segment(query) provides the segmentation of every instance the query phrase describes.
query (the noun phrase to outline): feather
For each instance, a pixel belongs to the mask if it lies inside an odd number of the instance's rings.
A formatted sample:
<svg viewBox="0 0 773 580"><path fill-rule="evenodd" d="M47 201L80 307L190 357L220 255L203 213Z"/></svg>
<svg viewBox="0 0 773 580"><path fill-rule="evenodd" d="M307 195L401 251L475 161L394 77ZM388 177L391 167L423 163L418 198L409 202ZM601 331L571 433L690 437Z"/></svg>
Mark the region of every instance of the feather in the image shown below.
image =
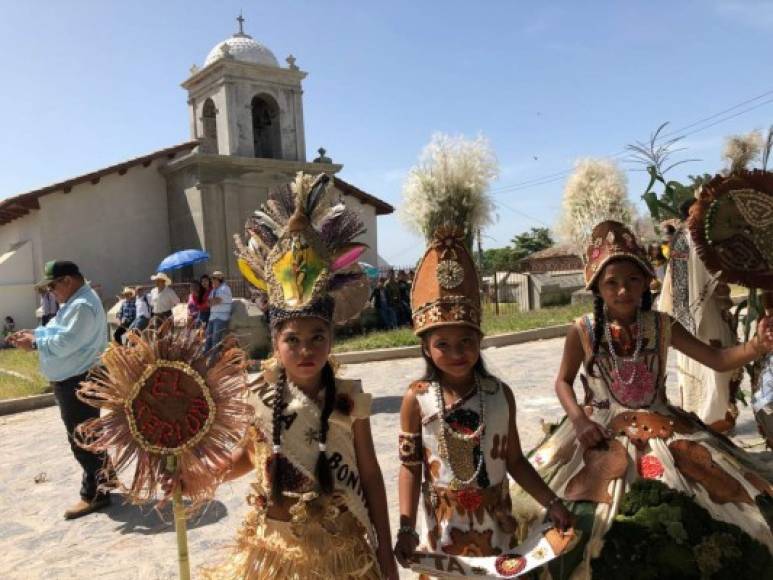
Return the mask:
<svg viewBox="0 0 773 580"><path fill-rule="evenodd" d="M269 199L276 202L281 207L283 211L288 217L292 215L295 209L295 199L291 186L286 184L273 190L269 195Z"/></svg>
<svg viewBox="0 0 773 580"><path fill-rule="evenodd" d="M266 226L268 228L278 237L281 235L282 227L272 218L264 211L256 210L254 213L254 219L259 223Z"/></svg>
<svg viewBox="0 0 773 580"><path fill-rule="evenodd" d="M326 221L322 226L320 230L320 237L327 246L333 249L340 247L349 242L358 236L364 234L366 230L358 214L347 208L336 216Z"/></svg>
<svg viewBox="0 0 773 580"><path fill-rule="evenodd" d="M249 225L250 229L257 238L261 240L262 243L270 248L275 245L279 238L277 234L265 225L258 222L257 220L253 219Z"/></svg>
<svg viewBox="0 0 773 580"><path fill-rule="evenodd" d="M321 173L315 180L311 187L311 188L306 199L306 214L310 216L313 214L317 206L324 195L331 180L331 179L326 173Z"/></svg>
<svg viewBox="0 0 773 580"><path fill-rule="evenodd" d="M368 247L364 244L347 244L346 246L342 246L332 257L330 271L333 272L343 269L355 263Z"/></svg>
<svg viewBox="0 0 773 580"><path fill-rule="evenodd" d="M356 272L348 272L336 274L332 277L328 283L328 290L332 292L333 291L338 290L352 283L362 281L365 275L360 271Z"/></svg>
<svg viewBox="0 0 773 580"><path fill-rule="evenodd" d="M265 281L257 277L246 260L240 257L236 260L241 273L247 281L260 290L267 292L267 285Z"/></svg>
<svg viewBox="0 0 773 580"><path fill-rule="evenodd" d="M290 214L286 214L284 205L275 199L269 199L266 203L264 209L265 212L272 216L275 221L282 224L286 223L290 216Z"/></svg>

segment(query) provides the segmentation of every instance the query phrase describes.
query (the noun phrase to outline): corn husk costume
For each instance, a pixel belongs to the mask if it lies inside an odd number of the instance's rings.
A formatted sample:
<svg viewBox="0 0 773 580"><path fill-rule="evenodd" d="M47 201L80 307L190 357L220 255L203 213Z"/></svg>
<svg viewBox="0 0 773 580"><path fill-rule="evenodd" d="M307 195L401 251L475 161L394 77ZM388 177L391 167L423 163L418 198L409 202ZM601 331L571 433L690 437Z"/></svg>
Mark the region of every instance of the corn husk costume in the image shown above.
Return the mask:
<svg viewBox="0 0 773 580"><path fill-rule="evenodd" d="M324 439L320 430L321 406L288 381L275 358L263 362L263 372L250 387L249 401L256 415L249 433L249 450L257 475L247 499L250 509L239 532L234 552L223 565L205 572L205 578L240 579L381 578L375 555L376 539L364 499L363 486L354 451L352 422L369 417L371 396L363 393L360 382L335 378L335 401ZM266 294L269 302L268 316L273 329L288 319L314 317L328 322L341 321L359 313L368 297L366 281L356 262L366 247L351 240L364 231L358 215L339 202L335 204L325 190L332 179L324 174L314 178L299 173L292 186L271 192L268 201L247 223L247 242L236 236L239 269L258 291ZM271 464L282 461L283 496L293 498L289 522L268 518L271 497ZM315 477L315 465L321 453L325 453L333 474L333 493L322 493Z"/></svg>
<svg viewBox="0 0 773 580"><path fill-rule="evenodd" d="M170 319L155 330L128 333L125 345L110 345L102 356L101 364L79 388L77 396L85 402L103 410L102 416L80 424L75 432L79 445L91 451L108 451L112 468L119 474L130 472L130 485L117 484L131 503L160 505L173 498L178 543L180 579L191 578L185 528L186 513L196 509L212 498L220 481L212 476L228 465L232 448L239 443L249 424L251 410L244 400L247 385L245 353L239 348L227 348L216 358L206 356L203 332L195 327L175 327ZM182 504L181 480L190 503L187 511Z"/></svg>
<svg viewBox="0 0 773 580"><path fill-rule="evenodd" d="M738 168L730 171L729 176L718 175L700 189L688 223L692 241L705 266L720 283L741 285L749 288L746 318L750 320L767 309L768 316L773 313L773 173L769 171L745 168L737 161ZM763 360L751 366L752 390L752 404L760 431L766 439L769 448L773 447L773 356L767 355Z"/></svg>
<svg viewBox="0 0 773 580"><path fill-rule="evenodd" d="M629 578L648 571L655 577L708 577L720 571L742 577L756 577L771 569L773 470L752 458L726 438L709 429L694 416L670 405L665 395L666 361L674 319L668 314L650 310L641 314L631 336L625 328L588 314L574 322L580 334L586 368L581 380L585 391L584 409L590 418L613 433L605 447L584 450L578 442L571 422L566 420L530 454L530 462L555 492L569 501L582 532L580 544L547 567L541 578ZM606 265L615 260L630 260L648 275L653 275L648 259L631 231L620 222L604 221L594 228L585 255L587 288L592 288ZM523 492L513 489L513 501L523 514L528 508ZM603 324L604 333L596 333L596 324ZM592 372L586 366L595 354Z"/></svg>
<svg viewBox="0 0 773 580"><path fill-rule="evenodd" d="M548 561L565 548L569 537L556 533L547 537L548 529L539 529L520 547L515 534L517 526L510 502L506 460L510 410L503 383L494 377L476 375L468 394L447 408L439 381L416 381L409 386L418 400L422 427L420 432L399 434L399 458L404 466L422 465L422 499L425 523L418 551L414 554L412 568L423 576L464 577L471 575L497 577L517 577ZM428 240L428 246L417 266L411 292L412 319L415 333L420 336L439 328L450 326L466 326L481 332L481 305L479 276L468 247L478 229L489 222L490 202L485 192L487 179L475 171L486 172L486 163L468 159L480 153L479 144L439 139L429 145L435 159L413 170L406 188L407 207L424 207L423 221L417 224Z"/></svg>

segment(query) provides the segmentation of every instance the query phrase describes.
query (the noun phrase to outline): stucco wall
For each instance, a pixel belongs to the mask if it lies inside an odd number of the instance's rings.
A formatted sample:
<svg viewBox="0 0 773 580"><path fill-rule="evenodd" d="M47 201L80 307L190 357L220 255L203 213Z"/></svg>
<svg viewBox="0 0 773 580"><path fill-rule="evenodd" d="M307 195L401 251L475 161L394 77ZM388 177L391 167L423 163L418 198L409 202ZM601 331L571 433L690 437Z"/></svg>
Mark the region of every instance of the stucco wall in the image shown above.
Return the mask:
<svg viewBox="0 0 773 580"><path fill-rule="evenodd" d="M104 177L96 184L88 183L74 187L70 193L56 192L40 198L41 209L38 213L41 226L43 260L69 259L77 263L86 277L100 286L103 299L109 299L121 290L124 284L148 279L159 263L169 252L169 230L167 216L166 179L157 171L157 160L148 166L131 168L125 175L113 174Z"/></svg>
<svg viewBox="0 0 773 580"><path fill-rule="evenodd" d="M4 264L0 265L0 318L10 315L14 318L18 329L36 327L35 311L38 305L38 295L34 288L34 284L42 274L43 264L41 253L41 244L39 220L39 212L33 211L26 216L0 226L0 257L15 248L16 252L13 256L9 256Z"/></svg>
<svg viewBox="0 0 773 580"><path fill-rule="evenodd" d="M335 188L336 196L341 196L346 206L359 213L364 224L366 232L354 241L366 244L368 248L359 260L377 267L378 261L377 253L378 249L377 222L376 209L372 205L364 203L357 199L351 196L343 195Z"/></svg>

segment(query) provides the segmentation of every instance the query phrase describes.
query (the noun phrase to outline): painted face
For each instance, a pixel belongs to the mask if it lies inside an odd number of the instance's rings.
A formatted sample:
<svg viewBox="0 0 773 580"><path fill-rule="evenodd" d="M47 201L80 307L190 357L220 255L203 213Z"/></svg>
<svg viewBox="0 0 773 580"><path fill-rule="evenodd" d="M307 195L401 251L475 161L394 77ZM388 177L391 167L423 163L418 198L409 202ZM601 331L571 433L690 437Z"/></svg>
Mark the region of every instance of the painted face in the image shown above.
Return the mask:
<svg viewBox="0 0 773 580"><path fill-rule="evenodd" d="M424 344L425 350L439 370L443 373L455 378L463 378L470 375L480 356L480 334L474 329L461 325L439 327L432 330Z"/></svg>
<svg viewBox="0 0 773 580"><path fill-rule="evenodd" d="M275 356L279 359L286 371L289 380L298 383L306 382L319 376L328 358L331 347L331 333L329 325L324 321L314 318L300 318L286 321L275 338Z"/></svg>
<svg viewBox="0 0 773 580"><path fill-rule="evenodd" d="M649 286L649 278L638 265L629 260L617 260L607 264L598 279L598 290L607 308L613 315L626 317L637 311L641 304L643 294Z"/></svg>

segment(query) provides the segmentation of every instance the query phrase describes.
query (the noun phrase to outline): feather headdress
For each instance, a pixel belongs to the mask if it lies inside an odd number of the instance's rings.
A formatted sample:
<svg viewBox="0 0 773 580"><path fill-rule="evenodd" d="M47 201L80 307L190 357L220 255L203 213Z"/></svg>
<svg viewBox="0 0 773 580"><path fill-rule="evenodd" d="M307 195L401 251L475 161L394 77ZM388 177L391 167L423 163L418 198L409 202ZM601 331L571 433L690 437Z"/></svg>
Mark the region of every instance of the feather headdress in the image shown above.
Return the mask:
<svg viewBox="0 0 773 580"><path fill-rule="evenodd" d="M327 190L333 178L323 173L315 177L299 172L293 183L270 192L268 201L246 223L246 242L238 235L234 236L238 266L243 275L258 291L268 295L269 315L272 326L288 318L311 316L342 323L360 313L368 297L368 283L358 264L358 259L368 246L353 241L366 231L358 214L340 202L333 203Z"/></svg>
<svg viewBox="0 0 773 580"><path fill-rule="evenodd" d="M489 181L497 175L496 160L486 141L481 137L473 141L436 134L423 152L419 165L411 170L403 190L405 203L400 212L408 225L424 235L428 242L428 247L418 265L411 291L411 306L415 332L419 334L437 326L463 324L480 330L480 295L478 275L470 251L474 234L493 221L493 204L488 193Z"/></svg>

